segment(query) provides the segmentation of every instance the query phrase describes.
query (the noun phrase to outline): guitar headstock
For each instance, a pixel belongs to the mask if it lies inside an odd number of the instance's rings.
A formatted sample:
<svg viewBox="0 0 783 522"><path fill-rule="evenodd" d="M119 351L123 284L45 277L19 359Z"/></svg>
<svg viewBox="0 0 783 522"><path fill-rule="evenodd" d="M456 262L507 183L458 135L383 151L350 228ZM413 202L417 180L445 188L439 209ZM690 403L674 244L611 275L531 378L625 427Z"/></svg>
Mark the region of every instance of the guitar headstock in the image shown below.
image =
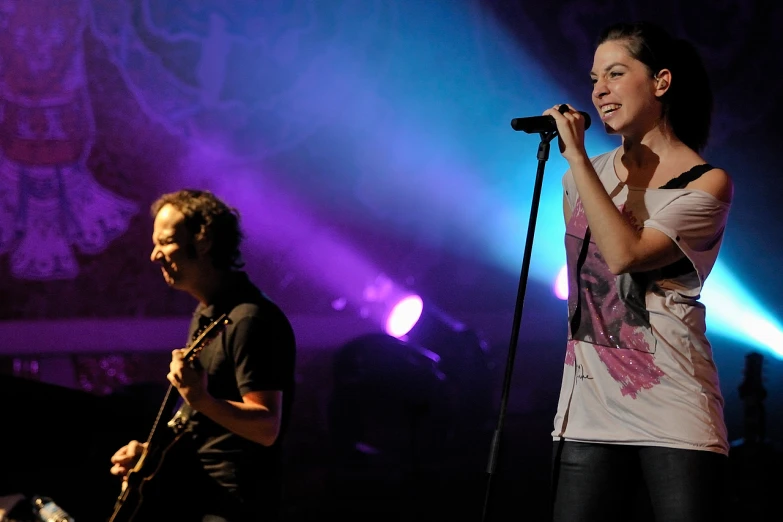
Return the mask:
<svg viewBox="0 0 783 522"><path fill-rule="evenodd" d="M201 330L197 336L186 348L188 350L183 359L190 362L194 361L202 349L221 333L231 322L227 314L224 313L214 320Z"/></svg>

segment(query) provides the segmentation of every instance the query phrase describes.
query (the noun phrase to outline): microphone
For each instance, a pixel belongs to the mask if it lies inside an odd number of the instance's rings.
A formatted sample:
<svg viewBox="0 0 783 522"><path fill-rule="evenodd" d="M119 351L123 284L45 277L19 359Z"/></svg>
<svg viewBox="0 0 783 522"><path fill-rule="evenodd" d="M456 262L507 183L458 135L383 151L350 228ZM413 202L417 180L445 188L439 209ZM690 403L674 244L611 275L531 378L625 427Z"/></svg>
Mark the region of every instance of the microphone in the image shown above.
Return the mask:
<svg viewBox="0 0 783 522"><path fill-rule="evenodd" d="M547 115L543 116L537 116L521 118L515 118L511 120L511 125L514 131L523 131L527 133L557 132L556 123L554 117ZM591 122L590 115L582 111L579 111L585 121L585 129L589 129ZM559 112L563 113L568 110L568 106L563 104L558 108Z"/></svg>

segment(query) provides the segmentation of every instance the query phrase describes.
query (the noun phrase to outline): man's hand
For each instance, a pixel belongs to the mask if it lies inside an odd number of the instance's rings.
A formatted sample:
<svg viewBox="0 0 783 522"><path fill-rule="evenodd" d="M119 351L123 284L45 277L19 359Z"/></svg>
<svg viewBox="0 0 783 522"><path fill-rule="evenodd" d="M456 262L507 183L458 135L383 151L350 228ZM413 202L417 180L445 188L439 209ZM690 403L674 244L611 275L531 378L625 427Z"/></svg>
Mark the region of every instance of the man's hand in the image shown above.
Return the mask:
<svg viewBox="0 0 783 522"><path fill-rule="evenodd" d="M130 470L135 466L144 450L147 446L147 443L141 443L135 440L133 440L121 448L110 458L113 465L110 470L111 474L125 478Z"/></svg>
<svg viewBox="0 0 783 522"><path fill-rule="evenodd" d="M176 349L172 351L172 360L170 364L170 371L167 377L170 383L175 387L186 402L195 409L198 409L198 403L208 398L206 374L200 367L196 369L189 363L184 360L184 356L188 351L185 349Z"/></svg>

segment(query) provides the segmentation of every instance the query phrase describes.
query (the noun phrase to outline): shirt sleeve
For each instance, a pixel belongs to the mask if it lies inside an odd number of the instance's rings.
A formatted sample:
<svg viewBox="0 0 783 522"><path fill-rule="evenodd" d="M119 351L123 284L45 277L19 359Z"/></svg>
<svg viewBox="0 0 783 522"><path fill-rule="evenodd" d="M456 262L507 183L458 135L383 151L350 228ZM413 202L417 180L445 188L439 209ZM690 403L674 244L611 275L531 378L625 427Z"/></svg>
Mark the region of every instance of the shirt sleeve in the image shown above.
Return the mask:
<svg viewBox="0 0 783 522"><path fill-rule="evenodd" d="M710 272L715 262L722 241L730 207L729 203L721 202L706 192L695 190L677 190L674 195L644 222L644 226L661 231L673 240L692 263L702 284Z"/></svg>
<svg viewBox="0 0 783 522"><path fill-rule="evenodd" d="M295 354L293 335L284 317L251 315L242 318L235 324L230 350L234 364L237 387L242 396L252 391L286 390L293 378Z"/></svg>

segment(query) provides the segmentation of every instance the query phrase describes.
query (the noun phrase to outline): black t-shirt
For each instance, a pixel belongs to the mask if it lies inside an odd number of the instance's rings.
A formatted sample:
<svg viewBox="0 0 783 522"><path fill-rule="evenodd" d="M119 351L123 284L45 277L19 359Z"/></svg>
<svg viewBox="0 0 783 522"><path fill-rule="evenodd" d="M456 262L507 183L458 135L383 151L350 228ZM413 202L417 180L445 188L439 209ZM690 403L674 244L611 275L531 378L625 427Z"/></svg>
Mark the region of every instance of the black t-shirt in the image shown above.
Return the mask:
<svg viewBox="0 0 783 522"><path fill-rule="evenodd" d="M185 405L183 409L192 413L189 423L188 439L195 447L202 465L210 477L229 492L230 496L246 506L252 503L262 512L276 511L279 507L282 478L282 442L288 423L294 392L295 340L291 325L281 309L252 284L244 272L231 272L227 283L211 306L196 308L190 327L190 337L223 313L227 313L231 322L220 335L202 349L198 359L208 376L208 391L215 398L241 402L244 394L254 391L279 390L283 392L282 424L279 437L272 446L266 447L235 434Z"/></svg>

